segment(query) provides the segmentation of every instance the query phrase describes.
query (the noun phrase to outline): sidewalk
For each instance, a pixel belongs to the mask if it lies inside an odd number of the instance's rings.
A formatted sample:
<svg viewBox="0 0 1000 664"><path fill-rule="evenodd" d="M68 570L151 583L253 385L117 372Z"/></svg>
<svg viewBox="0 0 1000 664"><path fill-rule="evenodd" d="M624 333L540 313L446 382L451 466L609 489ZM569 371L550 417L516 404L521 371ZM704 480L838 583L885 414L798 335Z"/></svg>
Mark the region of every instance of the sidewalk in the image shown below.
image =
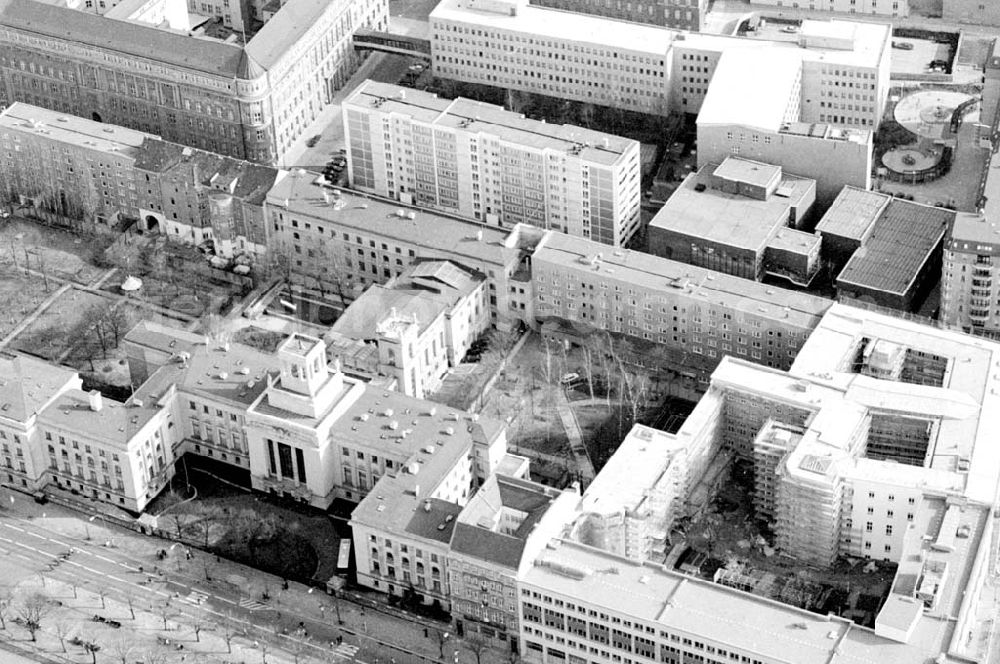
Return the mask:
<svg viewBox="0 0 1000 664"><path fill-rule="evenodd" d="M97 521L88 522L81 515L56 505L37 505L26 495L4 489L0 493L0 513L29 519L67 538L83 540L89 535L94 543L112 543L110 551L127 556L151 574L162 572L160 579L167 589L184 594L195 592L224 597L226 605L215 608L231 611L231 605L239 605L239 616L278 633L293 634L302 623L313 643L334 643L339 635L345 643L358 647L354 660L383 664L424 664L441 661L437 633L452 632L451 626L415 616L383 604L383 595L352 589L345 590L341 599L328 596L320 590L292 582L284 590L281 578L193 549L191 559L183 555L184 545L173 548L170 541L143 535ZM454 662L454 651L458 649L460 664L476 664L476 657L460 641L449 637L444 646L444 662ZM492 649L483 654L481 664L510 664L509 651ZM155 554L162 549L168 550L168 557L161 561ZM343 625L336 623L338 606ZM9 503L11 494L16 498L14 504Z"/></svg>

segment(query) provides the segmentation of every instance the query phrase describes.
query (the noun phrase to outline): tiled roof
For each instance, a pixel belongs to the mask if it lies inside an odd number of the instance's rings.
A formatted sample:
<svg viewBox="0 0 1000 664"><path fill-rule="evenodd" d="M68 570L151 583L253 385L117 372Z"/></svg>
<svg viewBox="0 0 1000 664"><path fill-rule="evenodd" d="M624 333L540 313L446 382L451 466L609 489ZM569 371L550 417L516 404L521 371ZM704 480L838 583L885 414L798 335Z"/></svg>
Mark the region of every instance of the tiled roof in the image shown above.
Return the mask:
<svg viewBox="0 0 1000 664"><path fill-rule="evenodd" d="M87 12L30 0L0 0L0 25L67 41L81 43L129 56L162 62L184 68L231 78L236 75L242 52L240 47L223 41L192 37L185 34L160 29L151 25L110 19Z"/></svg>

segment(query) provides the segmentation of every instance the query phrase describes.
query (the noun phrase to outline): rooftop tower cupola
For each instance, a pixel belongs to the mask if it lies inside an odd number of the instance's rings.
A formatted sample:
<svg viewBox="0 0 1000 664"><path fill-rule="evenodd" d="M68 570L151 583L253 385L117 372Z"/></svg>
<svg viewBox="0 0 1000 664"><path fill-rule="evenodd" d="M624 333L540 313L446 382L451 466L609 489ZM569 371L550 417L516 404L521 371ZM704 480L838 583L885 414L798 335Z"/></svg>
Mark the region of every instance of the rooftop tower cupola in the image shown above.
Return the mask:
<svg viewBox="0 0 1000 664"><path fill-rule="evenodd" d="M324 342L317 338L297 333L287 338L279 347L277 352L281 363L281 383L283 388L289 391L312 397L316 396L318 392L328 379L329 374L326 361Z"/></svg>

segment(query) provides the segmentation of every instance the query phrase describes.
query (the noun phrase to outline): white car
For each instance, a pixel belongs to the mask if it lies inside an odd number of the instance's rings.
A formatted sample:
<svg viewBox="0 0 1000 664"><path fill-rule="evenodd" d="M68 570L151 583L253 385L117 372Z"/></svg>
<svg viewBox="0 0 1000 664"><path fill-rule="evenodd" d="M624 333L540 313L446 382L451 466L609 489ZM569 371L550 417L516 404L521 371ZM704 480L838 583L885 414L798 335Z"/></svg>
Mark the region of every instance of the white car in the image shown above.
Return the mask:
<svg viewBox="0 0 1000 664"><path fill-rule="evenodd" d="M560 380L560 384L565 385L569 385L579 380L581 376L575 372L571 372L563 375Z"/></svg>

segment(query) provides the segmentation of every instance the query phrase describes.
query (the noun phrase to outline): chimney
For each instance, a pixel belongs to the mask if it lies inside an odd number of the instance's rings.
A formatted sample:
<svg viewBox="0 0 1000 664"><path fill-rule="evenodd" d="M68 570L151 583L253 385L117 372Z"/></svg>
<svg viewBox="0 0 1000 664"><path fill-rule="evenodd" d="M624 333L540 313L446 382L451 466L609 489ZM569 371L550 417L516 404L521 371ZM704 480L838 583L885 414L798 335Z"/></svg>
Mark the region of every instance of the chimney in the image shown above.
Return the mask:
<svg viewBox="0 0 1000 664"><path fill-rule="evenodd" d="M97 412L102 410L103 406L103 401L101 392L95 389L90 391L88 395L89 399L89 407L91 411Z"/></svg>

